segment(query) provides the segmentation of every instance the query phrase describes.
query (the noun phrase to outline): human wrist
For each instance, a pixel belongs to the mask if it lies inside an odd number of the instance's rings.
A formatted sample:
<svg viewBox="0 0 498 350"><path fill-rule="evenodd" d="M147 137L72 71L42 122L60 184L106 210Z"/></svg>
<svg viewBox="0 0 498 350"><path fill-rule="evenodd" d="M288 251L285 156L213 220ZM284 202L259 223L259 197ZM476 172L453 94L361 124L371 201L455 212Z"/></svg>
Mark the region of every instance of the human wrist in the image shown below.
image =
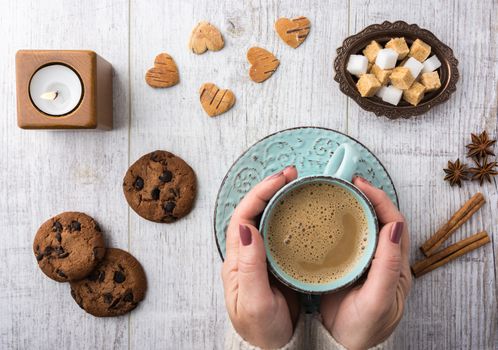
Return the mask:
<svg viewBox="0 0 498 350"><path fill-rule="evenodd" d="M238 330L232 322L230 326L225 340L227 344L226 349L251 350L267 349L294 350L300 350L306 348L306 339L304 335L305 331L304 318L300 315L295 328L291 328L287 340L281 339L281 341L273 343L273 341L266 343L270 338L277 339L277 335L278 331L270 331L270 328L266 328L266 333L257 334L256 329L251 329L247 327ZM252 324L257 325L256 321Z"/></svg>
<svg viewBox="0 0 498 350"><path fill-rule="evenodd" d="M288 331L263 329L254 329L249 331L245 330L236 330L239 335L248 343L256 347L263 349L278 349L282 348L290 342L293 336L293 330Z"/></svg>

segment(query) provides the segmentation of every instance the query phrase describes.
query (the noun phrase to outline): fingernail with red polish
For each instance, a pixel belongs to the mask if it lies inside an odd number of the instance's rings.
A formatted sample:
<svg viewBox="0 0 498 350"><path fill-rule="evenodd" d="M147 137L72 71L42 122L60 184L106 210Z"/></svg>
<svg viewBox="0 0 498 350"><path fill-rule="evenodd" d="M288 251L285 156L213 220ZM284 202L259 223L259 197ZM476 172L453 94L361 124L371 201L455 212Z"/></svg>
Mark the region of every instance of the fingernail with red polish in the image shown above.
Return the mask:
<svg viewBox="0 0 498 350"><path fill-rule="evenodd" d="M280 171L272 175L268 176L265 180L265 181L270 180L276 178L277 178L283 174L283 170Z"/></svg>
<svg viewBox="0 0 498 350"><path fill-rule="evenodd" d="M360 176L356 176L356 179L361 182L368 185L371 185L371 183L367 180Z"/></svg>
<svg viewBox="0 0 498 350"><path fill-rule="evenodd" d="M239 230L240 240L243 246L246 246L251 244L252 242L252 237L250 228L248 226L240 224L239 226Z"/></svg>
<svg viewBox="0 0 498 350"><path fill-rule="evenodd" d="M403 222L398 222L394 223L391 230L390 239L392 243L398 244L400 241L403 230L404 224Z"/></svg>

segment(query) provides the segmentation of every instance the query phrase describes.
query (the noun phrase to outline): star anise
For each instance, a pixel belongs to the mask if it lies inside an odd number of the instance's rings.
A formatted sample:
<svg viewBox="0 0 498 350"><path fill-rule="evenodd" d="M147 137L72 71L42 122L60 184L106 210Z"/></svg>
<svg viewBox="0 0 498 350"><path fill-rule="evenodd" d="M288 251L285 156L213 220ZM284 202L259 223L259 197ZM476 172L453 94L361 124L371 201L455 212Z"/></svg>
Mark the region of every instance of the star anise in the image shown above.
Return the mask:
<svg viewBox="0 0 498 350"><path fill-rule="evenodd" d="M450 186L454 186L456 183L461 188L461 181L470 179L468 176L469 170L466 164L463 163L462 164L458 158L455 162L448 161L448 167L443 171L447 174L443 180L450 182Z"/></svg>
<svg viewBox="0 0 498 350"><path fill-rule="evenodd" d="M468 150L468 157L473 158L480 159L484 158L488 155L494 155L491 146L497 141L489 139L487 132L483 131L480 135L472 134L471 135L472 142L466 146Z"/></svg>
<svg viewBox="0 0 498 350"><path fill-rule="evenodd" d="M498 170L497 172L494 168L498 165L497 161L489 162L487 158L484 158L481 164L479 161L474 160L476 167L470 168L470 172L472 175L472 180L479 181L481 186L483 184L484 180L486 180L491 183L492 176L498 175Z"/></svg>

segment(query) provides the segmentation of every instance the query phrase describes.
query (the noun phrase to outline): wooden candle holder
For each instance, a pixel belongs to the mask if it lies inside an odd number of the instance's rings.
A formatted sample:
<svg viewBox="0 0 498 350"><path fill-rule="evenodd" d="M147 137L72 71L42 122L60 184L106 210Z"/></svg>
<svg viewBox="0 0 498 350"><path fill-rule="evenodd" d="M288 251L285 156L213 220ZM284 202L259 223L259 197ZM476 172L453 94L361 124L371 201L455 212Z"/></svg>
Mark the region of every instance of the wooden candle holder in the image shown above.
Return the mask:
<svg viewBox="0 0 498 350"><path fill-rule="evenodd" d="M18 126L24 129L112 129L113 102L112 95L112 65L93 51L79 50L19 50L16 55L17 114ZM30 83L33 76L39 69L52 64L62 64L72 69L79 76L83 89L82 97L78 105L70 113L60 116L49 115L42 111L34 104L30 94Z"/></svg>

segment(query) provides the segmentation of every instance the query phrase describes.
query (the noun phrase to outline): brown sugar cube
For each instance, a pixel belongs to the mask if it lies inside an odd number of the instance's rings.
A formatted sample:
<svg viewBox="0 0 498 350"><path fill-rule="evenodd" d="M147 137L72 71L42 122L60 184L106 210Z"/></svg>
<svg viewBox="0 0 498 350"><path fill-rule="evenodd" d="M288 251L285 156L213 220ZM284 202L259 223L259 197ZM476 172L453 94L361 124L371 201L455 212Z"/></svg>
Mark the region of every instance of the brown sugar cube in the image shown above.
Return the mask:
<svg viewBox="0 0 498 350"><path fill-rule="evenodd" d="M362 97L370 97L374 96L376 92L380 89L381 85L380 83L375 76L376 75L370 74L363 74L359 79L356 85L359 92Z"/></svg>
<svg viewBox="0 0 498 350"><path fill-rule="evenodd" d="M369 73L374 74L381 84L382 85L387 85L388 81L389 83L389 78L393 70L392 69L388 70L383 70L378 66L374 64L371 69Z"/></svg>
<svg viewBox="0 0 498 350"><path fill-rule="evenodd" d="M364 56L366 56L369 62L373 63L375 60L379 51L382 49L382 46L374 40L372 40L369 45L367 45L363 51Z"/></svg>
<svg viewBox="0 0 498 350"><path fill-rule="evenodd" d="M392 84L393 85L399 89L406 90L410 88L410 87L413 83L415 79L412 75L409 69L405 67L397 67L395 68L394 68L390 76L390 80Z"/></svg>
<svg viewBox="0 0 498 350"><path fill-rule="evenodd" d="M425 89L424 85L421 84L415 81L409 89L403 91L403 99L408 102L414 106L418 105L419 102L423 99L424 95Z"/></svg>
<svg viewBox="0 0 498 350"><path fill-rule="evenodd" d="M402 38L393 38L389 41L387 42L385 46L386 48L390 48L397 52L398 54L398 60L402 60L407 56L410 51L408 47L404 37L400 37Z"/></svg>
<svg viewBox="0 0 498 350"><path fill-rule="evenodd" d="M438 72L434 71L435 72L424 73L421 75L420 82L424 85L426 93L427 92L434 91L439 89L441 87L441 83Z"/></svg>
<svg viewBox="0 0 498 350"><path fill-rule="evenodd" d="M420 62L422 62L426 60L430 54L431 52L431 47L420 39L416 39L412 44L408 55L415 58L416 59Z"/></svg>

